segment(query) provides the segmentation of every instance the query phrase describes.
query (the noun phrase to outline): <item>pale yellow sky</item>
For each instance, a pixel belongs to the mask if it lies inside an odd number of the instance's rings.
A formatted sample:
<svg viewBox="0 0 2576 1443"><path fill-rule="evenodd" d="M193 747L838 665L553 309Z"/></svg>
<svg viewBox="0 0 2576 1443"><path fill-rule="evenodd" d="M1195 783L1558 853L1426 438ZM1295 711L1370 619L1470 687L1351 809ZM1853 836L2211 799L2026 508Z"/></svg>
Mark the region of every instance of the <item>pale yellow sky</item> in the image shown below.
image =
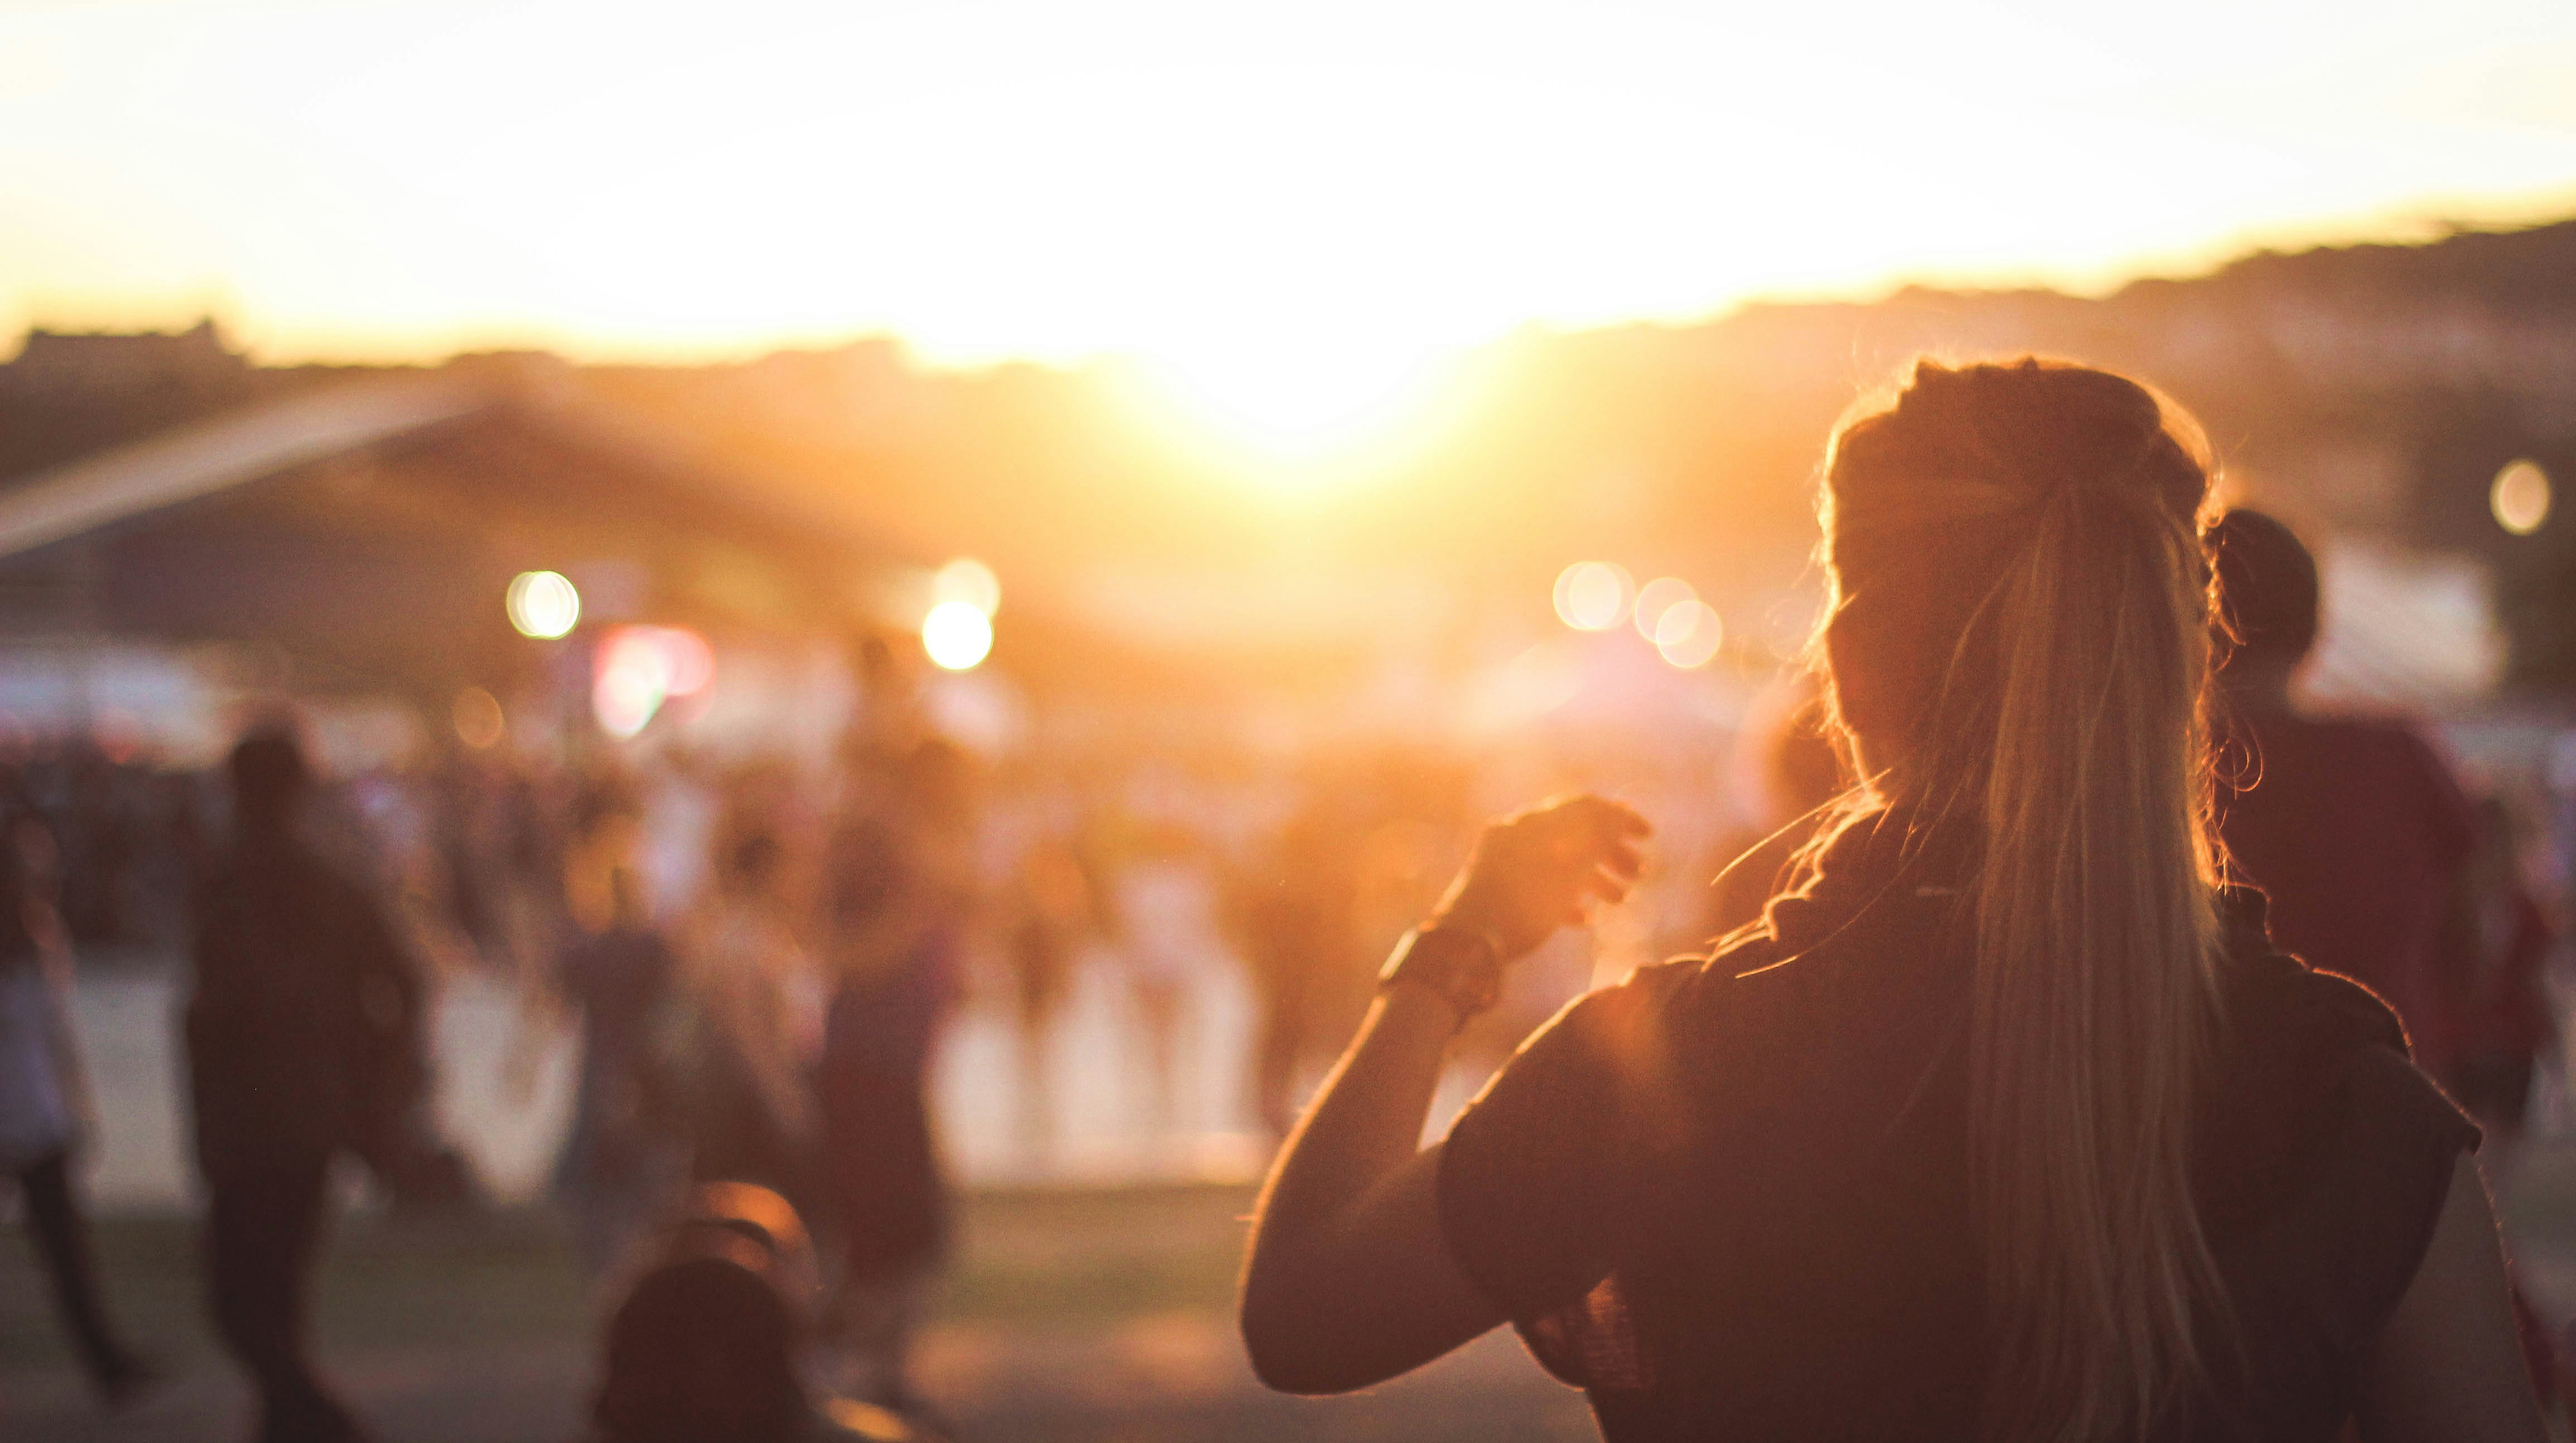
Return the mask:
<svg viewBox="0 0 2576 1443"><path fill-rule="evenodd" d="M2144 12L2099 4L1570 4L991 0L668 7L533 0L203 0L70 4L0 0L0 325L161 325L212 309L268 356L400 357L497 344L547 344L585 355L683 359L891 330L933 362L1139 354L1221 400L1300 388L1382 398L1436 357L1525 324L1699 318L1753 293L1855 293L1910 279L2102 287L2141 270L2188 271L2250 246L2401 233L2431 217L2516 221L2576 212L2576 7L2563 0L2185 0Z"/></svg>

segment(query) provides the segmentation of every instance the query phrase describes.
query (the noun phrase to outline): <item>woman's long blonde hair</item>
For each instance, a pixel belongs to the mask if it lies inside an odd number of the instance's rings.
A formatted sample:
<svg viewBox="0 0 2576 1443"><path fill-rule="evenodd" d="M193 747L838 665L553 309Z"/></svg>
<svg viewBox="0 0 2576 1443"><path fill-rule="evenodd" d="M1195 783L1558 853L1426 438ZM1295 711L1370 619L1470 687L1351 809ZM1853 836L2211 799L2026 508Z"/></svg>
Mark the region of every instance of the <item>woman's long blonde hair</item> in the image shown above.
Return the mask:
<svg viewBox="0 0 2576 1443"><path fill-rule="evenodd" d="M2210 476L2190 420L2138 382L2078 365L2030 360L1956 367L1921 361L1895 400L1844 423L1827 456L1824 496L1827 563L1835 594L1823 633L1837 718L1862 745L1880 800L1930 823L1972 821L1981 843L1974 885L1969 1131L1995 1357L1984 1409L1989 1439L2089 1443L2140 1437L2183 1405L2208 1372L2228 1311L2191 1188L2192 1112L2216 1013L2216 853L2209 823L2204 696L2209 670L2207 569L2198 537Z"/></svg>

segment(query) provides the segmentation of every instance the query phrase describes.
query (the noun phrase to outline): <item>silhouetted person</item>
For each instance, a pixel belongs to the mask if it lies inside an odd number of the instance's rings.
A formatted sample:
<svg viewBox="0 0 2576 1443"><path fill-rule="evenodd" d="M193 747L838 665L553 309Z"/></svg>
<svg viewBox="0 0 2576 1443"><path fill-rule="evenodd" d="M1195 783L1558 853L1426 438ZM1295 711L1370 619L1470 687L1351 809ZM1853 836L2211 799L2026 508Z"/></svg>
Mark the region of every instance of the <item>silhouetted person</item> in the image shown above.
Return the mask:
<svg viewBox="0 0 2576 1443"><path fill-rule="evenodd" d="M2468 881L2479 838L2475 813L2447 767L2417 731L2392 721L2305 713L2290 698L2290 679L2316 643L2320 617L2317 567L2307 549L2286 526L2264 513L2241 509L2228 512L2212 529L2224 637L2219 677L2227 705L2220 735L2220 826L2232 862L2270 898L2270 933L2283 948L2313 965L2357 979L2389 1002L2405 1022L2419 1066L2446 1084L2456 1083L2466 1048L2469 998L2481 968Z"/></svg>
<svg viewBox="0 0 2576 1443"><path fill-rule="evenodd" d="M2512 875L2509 829L2499 826L2484 838L2476 811L2434 749L2415 730L2389 720L2307 714L2292 703L2289 682L2315 645L2320 623L2320 582L2313 556L2286 525L2257 510L2227 512L2209 532L2219 587L2219 682L2227 703L2220 725L2219 823L2232 864L2268 895L2272 939L2311 965L2359 980L2391 1005L2404 1023L2418 1064L2491 1127L2511 1128L2521 1118L2534 1052L2551 1031L2534 976L2548 937L2535 907ZM2543 1327L2517 1292L2527 1362L2543 1392L2554 1392L2556 1367ZM2503 874L2479 865L2489 849L2504 849ZM2506 914L2492 938L2487 913L2495 907Z"/></svg>
<svg viewBox="0 0 2576 1443"><path fill-rule="evenodd" d="M308 1358L307 1287L326 1233L329 1168L341 1155L382 1156L407 1126L425 1086L418 980L376 901L309 848L296 829L311 779L296 739L280 729L246 736L229 757L235 827L231 848L197 888L194 946L195 984L184 1017L197 1148L208 1197L205 1243L211 1305L219 1337L259 1388L263 1443L331 1443L364 1435L351 1413L322 1383Z"/></svg>
<svg viewBox="0 0 2576 1443"><path fill-rule="evenodd" d="M773 1188L792 1199L810 1199L819 1132L812 1077L822 1038L825 986L786 922L776 885L781 848L774 835L759 830L732 841L720 861L716 886L692 939L688 964L691 997L698 1014L695 1051L691 1175L699 1181L745 1181Z"/></svg>
<svg viewBox="0 0 2576 1443"><path fill-rule="evenodd" d="M2265 938L2260 894L2221 885L2203 801L2211 759L2197 732L2209 676L2208 588L2198 524L2211 479L2189 418L2124 376L2039 359L1956 367L1922 361L1901 393L1844 423L1827 450L1824 649L1839 738L1866 783L1820 845L1806 887L1716 954L1647 967L1576 1002L1530 1039L1433 1148L1419 1141L1457 1029L1494 1002L1505 967L1637 877L1644 819L1601 797L1571 797L1489 825L1448 897L1396 947L1369 1020L1284 1150L1258 1207L1241 1317L1254 1369L1276 1388L1324 1393L1374 1385L1510 1320L1555 1374L1585 1387L1605 1439L1977 1439L2000 1443L2331 1443L2353 1425L2372 1443L2538 1443L2545 1435L2517 1346L2496 1223L2469 1152L2480 1134L2407 1059L2398 1023L2366 990L2279 953Z"/></svg>
<svg viewBox="0 0 2576 1443"><path fill-rule="evenodd" d="M2477 802L2478 843L2464 878L2465 903L2457 929L2478 963L2462 990L2457 1054L2448 1087L2465 1108L2491 1128L2520 1131L2529 1104L2538 1054L2555 1045L2556 1032L2540 976L2555 937L2525 878L2515 823L2503 800L2489 795Z"/></svg>
<svg viewBox="0 0 2576 1443"><path fill-rule="evenodd" d="M1258 1008L1251 1081L1256 1114L1276 1138L1284 1138L1297 1115L1299 1078L1311 1059L1346 1035L1350 1018L1331 1015L1352 969L1357 898L1357 831L1322 788L1288 822L1259 863L1240 880L1233 914Z"/></svg>
<svg viewBox="0 0 2576 1443"><path fill-rule="evenodd" d="M0 791L0 1170L17 1182L25 1226L53 1290L57 1310L93 1389L110 1405L128 1400L158 1375L125 1346L108 1317L71 1171L79 1144L86 1091L66 1006L69 981L66 929L53 903L54 850L42 825Z"/></svg>
<svg viewBox="0 0 2576 1443"><path fill-rule="evenodd" d="M834 1440L898 1443L923 1436L898 1415L867 1405L811 1398L799 1376L797 1357L808 1340L814 1268L803 1228L793 1208L772 1191L744 1183L701 1185L652 1267L637 1280L607 1327L603 1380L593 1408L591 1443L830 1443Z"/></svg>
<svg viewBox="0 0 2576 1443"><path fill-rule="evenodd" d="M1018 1122L1023 1159L1033 1164L1045 1158L1054 1141L1056 1111L1052 1094L1055 1029L1073 983L1079 952L1094 930L1095 908L1084 871L1069 839L1046 833L1034 839L1020 859L1008 903L1005 944L1019 1044L1020 1095Z"/></svg>
<svg viewBox="0 0 2576 1443"><path fill-rule="evenodd" d="M825 878L829 956L835 979L818 1073L826 1192L836 1209L846 1263L832 1301L829 1329L842 1352L840 1386L855 1396L890 1407L911 1408L907 1367L910 1339L929 1283L946 1255L953 1202L939 1152L928 1092L932 1059L960 990L960 956L973 899L973 822L967 757L945 741L921 741L892 762L880 793L842 817L831 843Z"/></svg>
<svg viewBox="0 0 2576 1443"><path fill-rule="evenodd" d="M129 810L127 770L112 759L94 738L84 736L71 743L62 762L69 793L57 842L65 861L60 908L70 935L84 941L111 942L127 940L131 933L128 905L132 871L139 849Z"/></svg>
<svg viewBox="0 0 2576 1443"><path fill-rule="evenodd" d="M687 1177L690 1137L675 1074L673 1020L678 1003L678 965L672 950L652 924L634 868L617 864L608 874L610 916L604 929L579 936L563 953L559 981L561 992L582 1018L582 1055L573 1123L558 1170L558 1185L573 1207L583 1264L594 1280L604 1274L663 1216Z"/></svg>
<svg viewBox="0 0 2576 1443"><path fill-rule="evenodd" d="M1140 1047L1134 1070L1144 1084L1152 1135L1157 1145L1168 1147L1184 1137L1191 1123L1185 1109L1185 1033L1194 1021L1194 999L1219 950L1217 882L1202 840L1186 826L1170 820L1143 825L1114 873L1115 956L1126 985Z"/></svg>

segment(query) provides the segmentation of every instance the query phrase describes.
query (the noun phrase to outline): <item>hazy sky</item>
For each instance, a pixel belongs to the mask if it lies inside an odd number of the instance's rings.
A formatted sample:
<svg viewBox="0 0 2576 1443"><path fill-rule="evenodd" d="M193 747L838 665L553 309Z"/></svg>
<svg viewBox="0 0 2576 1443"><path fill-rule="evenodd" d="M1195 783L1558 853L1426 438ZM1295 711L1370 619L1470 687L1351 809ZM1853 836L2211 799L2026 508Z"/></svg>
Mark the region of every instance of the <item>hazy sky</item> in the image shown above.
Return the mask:
<svg viewBox="0 0 2576 1443"><path fill-rule="evenodd" d="M2101 4L1570 4L998 0L675 7L440 0L193 0L71 5L0 0L0 325L160 324L213 308L269 356L401 356L504 343L556 344L589 355L694 356L891 329L935 361L1135 351L1238 392L1330 369L1358 386L1525 322L1699 317L1751 292L1867 291L1901 277L2104 286L2139 269L2190 270L2248 245L2401 233L2429 216L2503 220L2576 213L2576 5L2564 0L2187 0L2144 10Z"/></svg>

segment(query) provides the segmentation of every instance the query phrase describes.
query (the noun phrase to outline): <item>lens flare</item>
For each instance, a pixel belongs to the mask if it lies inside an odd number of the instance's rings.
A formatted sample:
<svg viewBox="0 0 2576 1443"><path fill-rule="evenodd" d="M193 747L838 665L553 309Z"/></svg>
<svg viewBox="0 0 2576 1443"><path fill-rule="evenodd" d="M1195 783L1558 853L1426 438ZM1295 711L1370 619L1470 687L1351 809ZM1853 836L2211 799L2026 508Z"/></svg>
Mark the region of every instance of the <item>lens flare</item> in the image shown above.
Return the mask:
<svg viewBox="0 0 2576 1443"><path fill-rule="evenodd" d="M1678 668L1689 669L1704 666L1716 656L1724 642L1724 626L1721 616L1704 602L1694 599L1668 607L1656 622L1652 638L1663 660Z"/></svg>
<svg viewBox="0 0 2576 1443"><path fill-rule="evenodd" d="M1559 574L1553 591L1556 614L1568 627L1583 631L1603 631L1617 626L1629 613L1635 591L1628 572L1613 563L1590 561L1574 563Z"/></svg>
<svg viewBox="0 0 2576 1443"><path fill-rule="evenodd" d="M500 704L491 692L479 686L467 686L456 693L451 705L451 724L460 741L473 750L486 750L499 743L506 731L506 719Z"/></svg>
<svg viewBox="0 0 2576 1443"><path fill-rule="evenodd" d="M1688 583L1672 577L1663 577L1648 582L1639 589L1633 612L1633 621L1640 634L1650 641L1656 640L1658 626L1667 613L1675 608L1698 600L1695 591Z"/></svg>
<svg viewBox="0 0 2576 1443"><path fill-rule="evenodd" d="M635 625L616 627L603 636L594 657L592 702L595 719L613 737L628 738L639 734L668 700L698 694L713 681L712 650L701 636L685 628Z"/></svg>
<svg viewBox="0 0 2576 1443"><path fill-rule="evenodd" d="M570 633L579 621L581 607L580 594L569 579L554 571L532 571L519 574L509 584L505 594L505 607L511 623L522 635L537 639L558 639Z"/></svg>
<svg viewBox="0 0 2576 1443"><path fill-rule="evenodd" d="M942 601L931 609L921 625L921 636L925 651L935 664L949 671L966 671L980 664L989 653L994 637L991 622L982 611L964 600Z"/></svg>
<svg viewBox="0 0 2576 1443"><path fill-rule="evenodd" d="M602 650L602 661L595 670L592 698L594 717L604 732L622 739L637 735L658 711L665 698L653 669L635 652Z"/></svg>
<svg viewBox="0 0 2576 1443"><path fill-rule="evenodd" d="M714 661L710 646L699 634L686 628L672 627L637 628L648 634L653 644L660 650L668 677L667 692L670 697L688 697L702 692L713 681Z"/></svg>
<svg viewBox="0 0 2576 1443"><path fill-rule="evenodd" d="M2533 534L2547 521L2553 502L2552 483L2546 472L2536 461L2519 458L2506 466L2496 476L2491 489L2491 510L2499 525L2510 534L2521 536Z"/></svg>
<svg viewBox="0 0 2576 1443"><path fill-rule="evenodd" d="M988 618L997 613L1000 597L1000 583L990 566L971 558L959 558L949 562L938 571L933 582L933 603L960 602L969 605Z"/></svg>

